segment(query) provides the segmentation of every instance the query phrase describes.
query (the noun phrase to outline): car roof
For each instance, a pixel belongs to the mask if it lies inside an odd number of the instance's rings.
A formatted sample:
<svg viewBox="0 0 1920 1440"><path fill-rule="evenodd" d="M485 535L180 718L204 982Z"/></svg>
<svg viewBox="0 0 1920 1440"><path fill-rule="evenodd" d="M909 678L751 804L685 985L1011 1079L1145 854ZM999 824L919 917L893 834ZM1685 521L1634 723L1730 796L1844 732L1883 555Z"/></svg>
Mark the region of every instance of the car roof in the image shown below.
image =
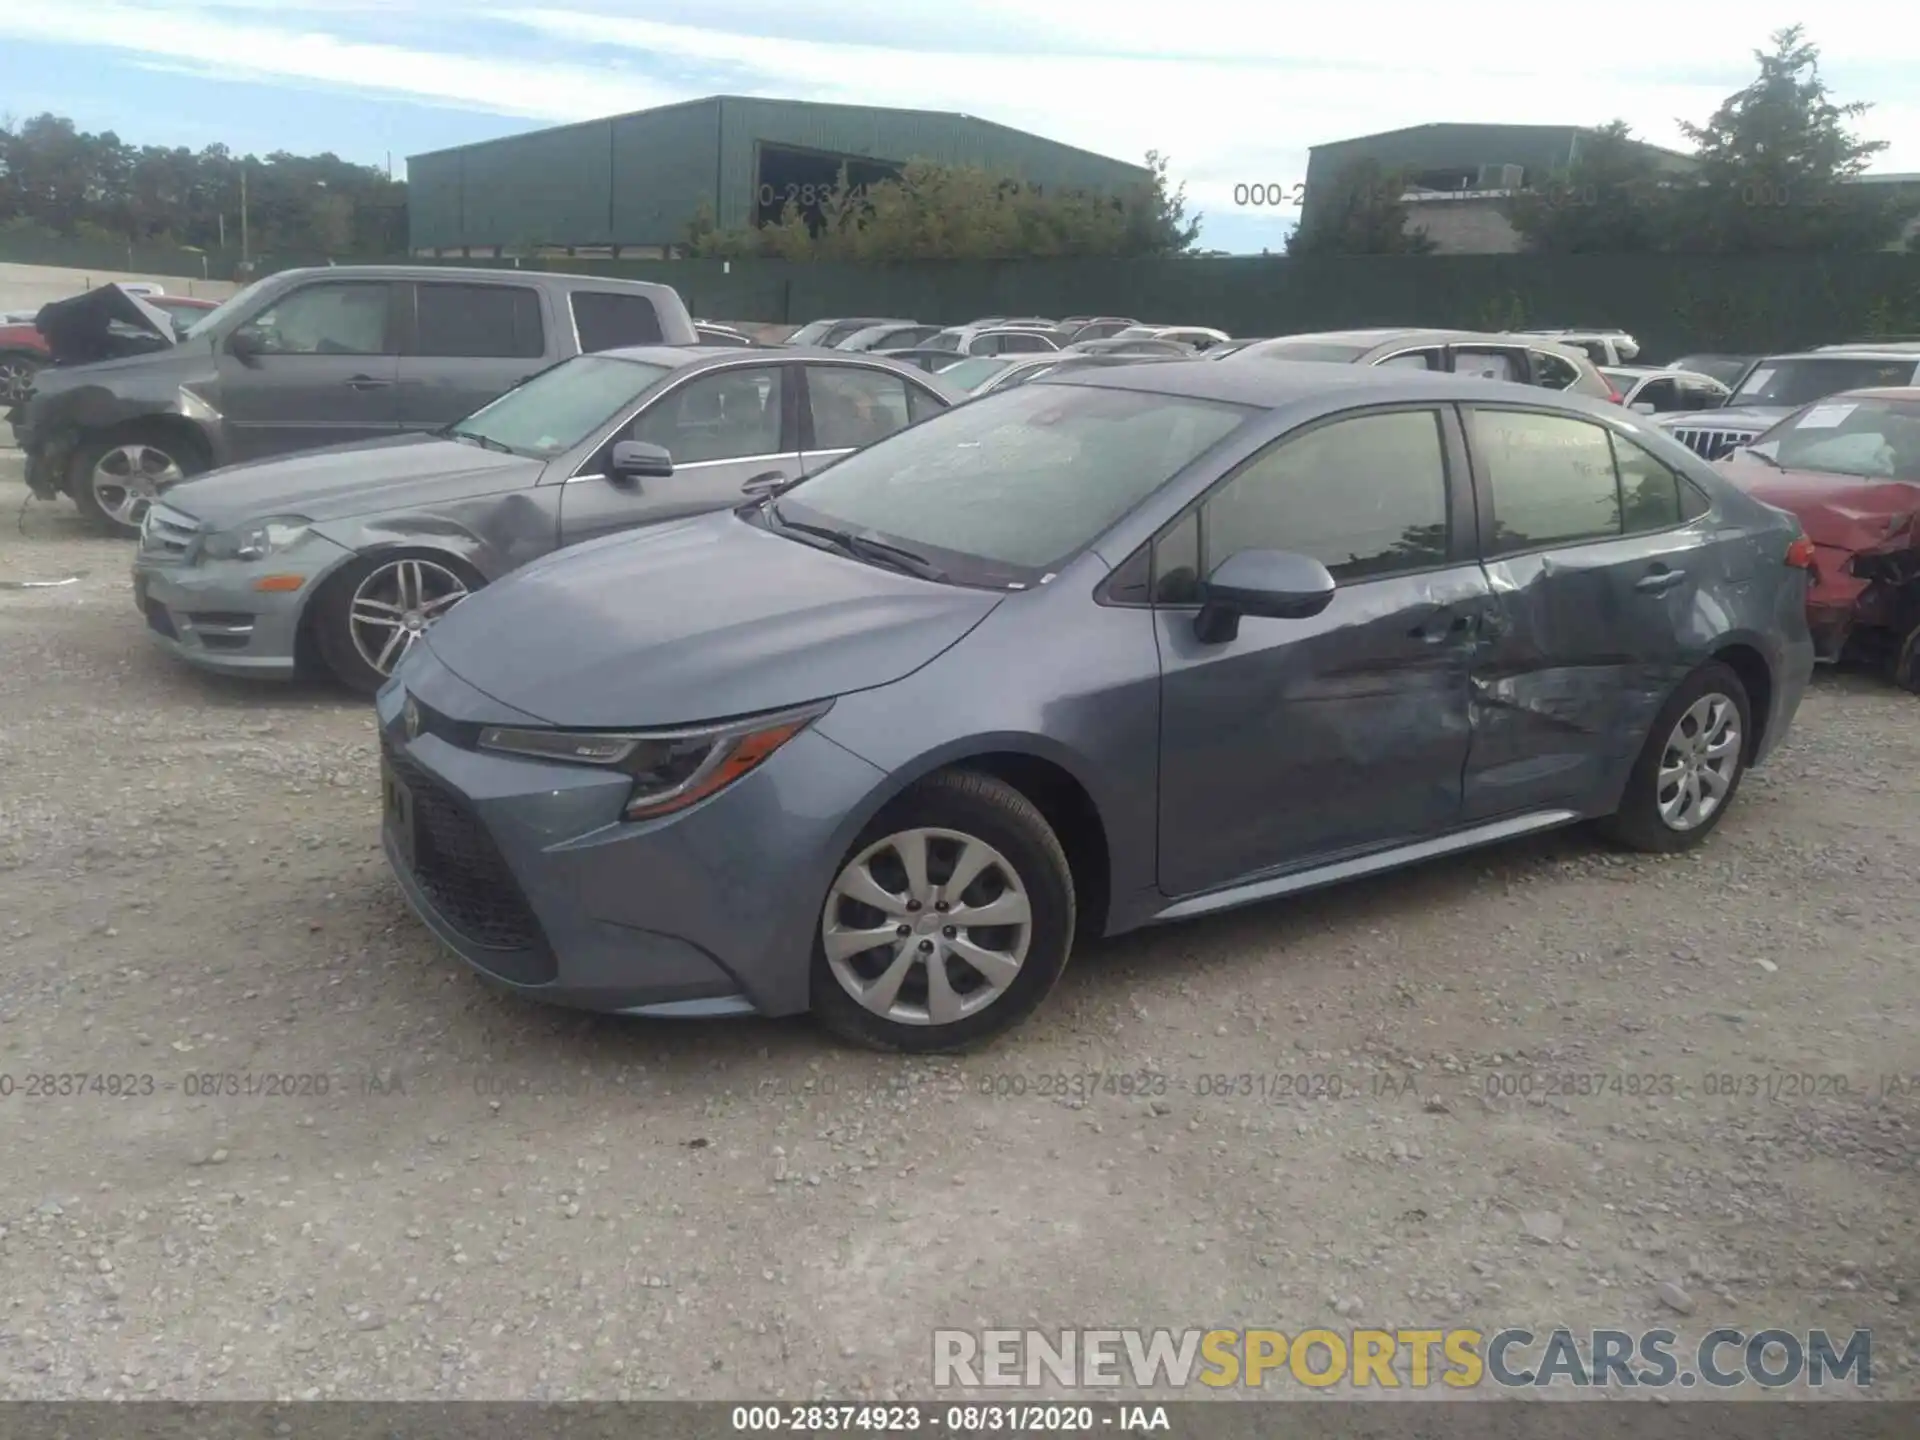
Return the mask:
<svg viewBox="0 0 1920 1440"><path fill-rule="evenodd" d="M504 284L536 282L572 289L662 292L673 288L661 282L522 268L494 268L391 264L346 265L307 267L274 272L269 278L277 281L300 278L319 277L401 280L444 280Z"/></svg>
<svg viewBox="0 0 1920 1440"><path fill-rule="evenodd" d="M1590 410L1600 405L1589 397L1494 380L1430 371L1306 361L1273 361L1258 365L1233 366L1215 365L1198 356L1165 359L1153 364L1081 368L1028 383L1038 385L1089 385L1275 409L1298 402L1357 391L1359 403L1436 402L1481 400L1548 404Z"/></svg>
<svg viewBox="0 0 1920 1440"><path fill-rule="evenodd" d="M900 370L911 369L889 360L888 355L871 352L852 352L834 348L812 346L746 347L726 345L699 345L677 346L659 344L617 348L593 353L599 356L646 363L676 369L712 365L727 361L758 366L816 360L856 365L883 361Z"/></svg>
<svg viewBox="0 0 1920 1440"><path fill-rule="evenodd" d="M1835 349L1776 353L1757 357L1764 366L1790 360L1814 359L1827 360L1858 359L1873 359L1893 361L1920 362L1920 350L1861 346Z"/></svg>

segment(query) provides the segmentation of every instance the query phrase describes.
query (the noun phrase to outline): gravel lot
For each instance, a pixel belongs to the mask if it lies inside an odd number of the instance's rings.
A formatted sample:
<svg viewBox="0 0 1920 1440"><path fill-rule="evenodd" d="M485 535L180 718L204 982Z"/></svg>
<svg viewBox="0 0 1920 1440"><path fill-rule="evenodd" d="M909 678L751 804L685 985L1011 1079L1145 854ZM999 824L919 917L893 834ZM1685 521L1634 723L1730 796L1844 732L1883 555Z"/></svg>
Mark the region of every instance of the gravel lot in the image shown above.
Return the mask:
<svg viewBox="0 0 1920 1440"><path fill-rule="evenodd" d="M845 1397L929 1394L933 1326L1458 1324L1873 1329L1876 1390L1914 1395L1916 1103L1882 1078L1918 1074L1920 703L1865 677L1820 677L1793 737L1703 852L1665 862L1619 856L1574 833L1084 951L1037 1019L984 1055L930 1063L845 1052L805 1022L667 1026L556 1013L484 991L410 919L377 851L373 728L365 707L324 691L253 689L192 674L149 646L130 602L127 545L88 537L69 504L26 508L15 451L0 459L0 1071L13 1088L0 1102L0 1395L11 1398ZM296 1093L199 1094L195 1075L288 1076ZM31 1075L111 1076L124 1093L28 1094ZM1165 1076L1157 1096L1107 1094L1106 1076ZM1095 1096L1040 1094L1051 1075L1094 1079Z"/></svg>

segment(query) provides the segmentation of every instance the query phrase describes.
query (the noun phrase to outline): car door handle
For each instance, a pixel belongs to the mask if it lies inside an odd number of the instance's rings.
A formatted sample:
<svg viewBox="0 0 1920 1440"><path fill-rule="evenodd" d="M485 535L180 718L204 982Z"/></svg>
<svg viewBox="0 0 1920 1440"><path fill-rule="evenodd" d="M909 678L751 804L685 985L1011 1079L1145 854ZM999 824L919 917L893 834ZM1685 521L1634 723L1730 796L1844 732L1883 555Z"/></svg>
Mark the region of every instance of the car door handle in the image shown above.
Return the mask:
<svg viewBox="0 0 1920 1440"><path fill-rule="evenodd" d="M345 383L348 387L358 390L366 390L391 387L393 381L362 374L350 377Z"/></svg>
<svg viewBox="0 0 1920 1440"><path fill-rule="evenodd" d="M1686 579L1686 571L1677 569L1660 569L1647 574L1635 583L1635 589L1640 592L1650 594L1663 594L1680 584Z"/></svg>

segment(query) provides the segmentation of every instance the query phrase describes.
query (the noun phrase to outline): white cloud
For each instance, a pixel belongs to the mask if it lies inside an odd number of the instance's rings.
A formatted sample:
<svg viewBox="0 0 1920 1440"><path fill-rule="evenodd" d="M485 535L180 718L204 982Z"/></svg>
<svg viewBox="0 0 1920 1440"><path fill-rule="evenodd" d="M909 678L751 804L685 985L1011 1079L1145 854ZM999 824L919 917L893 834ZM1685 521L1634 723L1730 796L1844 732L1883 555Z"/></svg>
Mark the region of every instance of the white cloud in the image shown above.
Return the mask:
<svg viewBox="0 0 1920 1440"><path fill-rule="evenodd" d="M578 120L725 90L819 100L960 110L1132 161L1152 147L1169 154L1195 205L1220 214L1240 182L1291 186L1303 177L1308 145L1433 120L1592 124L1620 116L1655 143L1679 144L1676 117L1702 118L1752 72L1749 55L1800 8L1767 0L1694 0L1680 45L1650 44L1645 29L1593 13L1492 0L1461 8L1419 0L1378 0L1347 14L1229 0L1188 0L1178 7L1113 0L972 0L959 30L945 11L941 50L913 45L909 11L888 5L887 43L835 43L747 34L757 8L717 2L700 11L637 0L397 0L142 0L66 0L59 6L0 5L0 36L101 47L218 76L369 92L544 121ZM1812 30L1843 98L1849 70L1886 76L1920 71L1920 26L1891 23L1887 7L1864 0L1830 0ZM1866 134L1896 142L1876 168L1920 171L1920 105L1889 95L1863 122ZM871 0L788 0L782 22L842 35L876 12ZM509 27L524 42L473 53L419 41L424 17L471 41L476 22ZM953 49L955 33L1024 45L1013 54ZM668 23L658 15L699 13L700 23Z"/></svg>

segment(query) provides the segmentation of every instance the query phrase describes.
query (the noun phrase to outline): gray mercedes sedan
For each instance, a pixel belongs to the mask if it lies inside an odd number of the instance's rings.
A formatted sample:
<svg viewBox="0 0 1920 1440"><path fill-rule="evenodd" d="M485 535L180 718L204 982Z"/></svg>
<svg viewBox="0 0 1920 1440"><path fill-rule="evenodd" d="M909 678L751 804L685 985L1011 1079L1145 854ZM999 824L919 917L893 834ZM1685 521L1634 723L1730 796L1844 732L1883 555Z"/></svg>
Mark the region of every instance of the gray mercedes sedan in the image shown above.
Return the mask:
<svg viewBox="0 0 1920 1440"><path fill-rule="evenodd" d="M1591 818L1629 847L1663 853L1698 844L1723 820L1742 780L1787 734L1813 663L1804 605L1812 547L1792 517L1747 497L1696 456L1618 405L1496 381L1362 366L1174 361L1053 376L948 410L774 496L549 556L474 597L416 645L376 701L384 768L384 849L411 905L440 938L487 978L536 998L645 1016L815 1013L839 1034L875 1047L931 1052L962 1047L1016 1024L1051 990L1076 939L1184 919Z"/></svg>
<svg viewBox="0 0 1920 1440"><path fill-rule="evenodd" d="M350 688L371 695L423 632L479 587L552 550L607 534L739 504L745 485L771 490L967 397L924 372L876 357L813 349L744 350L734 347L642 347L574 357L542 372L444 430L234 466L178 485L146 511L133 573L136 600L158 642L210 671L285 679L314 659Z"/></svg>

